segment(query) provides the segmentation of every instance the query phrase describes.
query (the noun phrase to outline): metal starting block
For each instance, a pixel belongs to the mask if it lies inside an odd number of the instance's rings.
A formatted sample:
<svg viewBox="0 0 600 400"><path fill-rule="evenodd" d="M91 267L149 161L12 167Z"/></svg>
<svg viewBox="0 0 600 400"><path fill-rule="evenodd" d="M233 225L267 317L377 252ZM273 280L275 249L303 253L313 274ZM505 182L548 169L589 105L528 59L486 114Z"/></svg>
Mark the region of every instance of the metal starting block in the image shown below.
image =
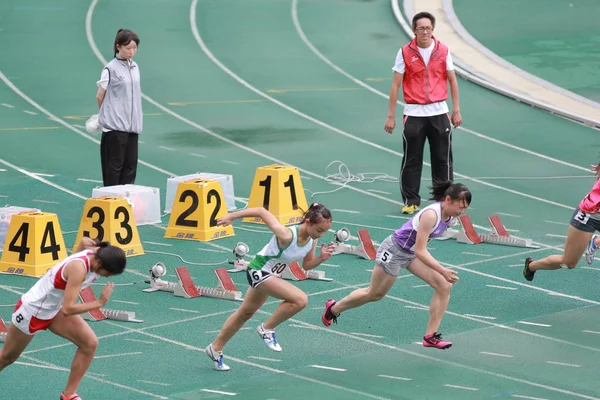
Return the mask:
<svg viewBox="0 0 600 400"><path fill-rule="evenodd" d="M158 263L150 269L150 280L145 282L150 284L151 288L143 289L143 291L149 293L159 291L173 292L175 296L189 298L194 298L203 296L236 301L243 301L242 294L237 288L225 268L219 268L214 271L219 282L217 288L196 286L190 275L187 267L183 266L175 269L178 278L178 282L169 282L160 278L166 274L166 268L163 263Z"/></svg>
<svg viewBox="0 0 600 400"><path fill-rule="evenodd" d="M516 247L539 248L539 246L533 244L533 240L529 239L512 236L508 232L499 217L495 215L488 217L490 223L492 228L492 233L488 234L478 234L473 225L472 221L468 215L461 215L459 219L461 230L449 229L446 232L439 240L456 239L458 243L464 243L473 245L482 243L486 243Z"/></svg>
<svg viewBox="0 0 600 400"><path fill-rule="evenodd" d="M82 314L82 316L85 320L94 321L99 321L107 319L120 321L141 323L145 321L136 319L136 315L135 312L126 311L103 308L99 308ZM79 297L82 303L90 303L97 300L92 288L88 286L80 292Z"/></svg>
<svg viewBox="0 0 600 400"><path fill-rule="evenodd" d="M4 342L5 341L8 330L8 329L2 318L0 318L0 342Z"/></svg>
<svg viewBox="0 0 600 400"><path fill-rule="evenodd" d="M332 254L334 255L339 254L352 254L357 255L368 260L375 260L377 252L367 229L362 229L357 231L359 243L358 245L352 245L344 243L352 238L351 237L349 230L345 228L343 228L335 232L335 247Z"/></svg>
<svg viewBox="0 0 600 400"><path fill-rule="evenodd" d="M309 270L304 270L296 260L284 269L280 277L287 280L300 281L310 279L314 280L331 281L334 279L325 277L325 271ZM233 272L231 273L247 271L249 262L242 259L238 259L230 263L235 267L233 269L229 269L228 272Z"/></svg>
<svg viewBox="0 0 600 400"><path fill-rule="evenodd" d="M325 272L316 270L305 270L300 266L298 262L295 261L283 270L281 277L288 280L299 281L309 279L315 280L332 281L333 279L325 277Z"/></svg>

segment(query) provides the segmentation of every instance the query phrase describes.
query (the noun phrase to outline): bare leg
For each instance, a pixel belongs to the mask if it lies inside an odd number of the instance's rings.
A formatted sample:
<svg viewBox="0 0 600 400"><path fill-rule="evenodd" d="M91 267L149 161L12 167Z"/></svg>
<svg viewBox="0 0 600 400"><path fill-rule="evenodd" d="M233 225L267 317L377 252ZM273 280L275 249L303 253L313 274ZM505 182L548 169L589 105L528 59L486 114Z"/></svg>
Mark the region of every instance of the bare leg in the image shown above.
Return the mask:
<svg viewBox="0 0 600 400"><path fill-rule="evenodd" d="M561 255L552 255L542 259L533 261L529 264L529 268L531 271L544 270L554 270L565 266L571 269L575 267L581 258L594 232L585 232L571 226L569 226L568 233L563 254Z"/></svg>
<svg viewBox="0 0 600 400"><path fill-rule="evenodd" d="M273 330L279 325L305 308L308 303L307 295L301 290L292 284L282 279L274 277L269 279L260 285L256 290L269 296L284 300L267 320L263 325L264 329L269 330Z"/></svg>
<svg viewBox="0 0 600 400"><path fill-rule="evenodd" d="M0 372L7 366L15 362L31 341L34 336L26 334L17 328L14 324L9 324L8 330L6 338L3 346L0 350Z"/></svg>
<svg viewBox="0 0 600 400"><path fill-rule="evenodd" d="M66 387L63 393L68 396L76 393L79 385L83 377L93 360L98 344L98 339L93 331L80 315L64 316L60 311L50 325L48 330L70 341L78 347L75 353L71 366L71 370L68 379Z"/></svg>
<svg viewBox="0 0 600 400"><path fill-rule="evenodd" d="M239 309L234 312L225 322L222 327L220 332L212 343L212 346L215 351L221 351L227 342L231 339L265 302L268 299L269 295L254 289L250 287L247 292ZM264 282L259 287L263 285L270 280L277 279L279 278L271 278Z"/></svg>
<svg viewBox="0 0 600 400"><path fill-rule="evenodd" d="M368 288L354 290L354 291L331 307L331 311L336 315L338 315L344 311L361 306L367 303L381 300L389 291L397 279L397 276L390 275L384 272L383 268L376 265L373 270L370 284Z"/></svg>
<svg viewBox="0 0 600 400"><path fill-rule="evenodd" d="M428 335L438 331L440 325L444 314L448 305L450 297L450 293L452 286L441 274L428 267L418 259L414 259L410 264L408 268L410 272L430 285L435 291L431 299L429 312L430 314L425 334Z"/></svg>

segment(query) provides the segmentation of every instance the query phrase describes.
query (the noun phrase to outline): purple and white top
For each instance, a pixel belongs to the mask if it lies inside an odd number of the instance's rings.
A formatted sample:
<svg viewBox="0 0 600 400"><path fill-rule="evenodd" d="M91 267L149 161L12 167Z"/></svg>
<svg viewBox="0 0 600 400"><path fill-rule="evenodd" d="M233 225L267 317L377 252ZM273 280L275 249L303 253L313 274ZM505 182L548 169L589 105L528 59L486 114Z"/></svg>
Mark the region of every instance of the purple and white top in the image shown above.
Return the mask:
<svg viewBox="0 0 600 400"><path fill-rule="evenodd" d="M408 252L414 254L414 248L416 240L420 217L422 213L428 210L434 210L437 216L437 220L433 230L428 237L431 238L442 236L445 231L452 223L454 218L452 217L446 221L442 221L441 202L436 202L424 208L418 212L412 217L399 229L394 232L394 239L397 245Z"/></svg>

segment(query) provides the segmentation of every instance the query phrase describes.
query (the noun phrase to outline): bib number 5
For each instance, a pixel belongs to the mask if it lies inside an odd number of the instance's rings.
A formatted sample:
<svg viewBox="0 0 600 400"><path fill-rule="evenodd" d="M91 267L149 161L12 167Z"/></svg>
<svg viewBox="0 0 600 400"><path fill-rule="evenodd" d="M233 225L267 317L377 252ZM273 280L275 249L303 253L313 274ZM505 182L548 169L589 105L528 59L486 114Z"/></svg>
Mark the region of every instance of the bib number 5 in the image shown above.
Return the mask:
<svg viewBox="0 0 600 400"><path fill-rule="evenodd" d="M382 264L386 264L386 265L390 263L393 257L392 253L391 253L386 250L387 251L383 251L377 255L376 262Z"/></svg>

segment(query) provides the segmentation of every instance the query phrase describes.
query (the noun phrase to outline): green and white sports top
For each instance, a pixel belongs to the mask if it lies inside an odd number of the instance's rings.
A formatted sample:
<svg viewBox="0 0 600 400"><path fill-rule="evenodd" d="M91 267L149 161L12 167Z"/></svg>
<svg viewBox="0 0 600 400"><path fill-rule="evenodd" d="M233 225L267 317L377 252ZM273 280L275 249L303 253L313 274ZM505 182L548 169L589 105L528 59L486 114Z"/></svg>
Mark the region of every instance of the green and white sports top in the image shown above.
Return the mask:
<svg viewBox="0 0 600 400"><path fill-rule="evenodd" d="M297 226L289 227L293 235L292 240L286 248L280 248L278 244L277 238L274 234L269 242L255 257L248 265L249 269L261 270L277 276L280 276L287 266L293 262L303 259L312 249L314 240L310 237L306 244L301 247L298 243L298 230Z"/></svg>

